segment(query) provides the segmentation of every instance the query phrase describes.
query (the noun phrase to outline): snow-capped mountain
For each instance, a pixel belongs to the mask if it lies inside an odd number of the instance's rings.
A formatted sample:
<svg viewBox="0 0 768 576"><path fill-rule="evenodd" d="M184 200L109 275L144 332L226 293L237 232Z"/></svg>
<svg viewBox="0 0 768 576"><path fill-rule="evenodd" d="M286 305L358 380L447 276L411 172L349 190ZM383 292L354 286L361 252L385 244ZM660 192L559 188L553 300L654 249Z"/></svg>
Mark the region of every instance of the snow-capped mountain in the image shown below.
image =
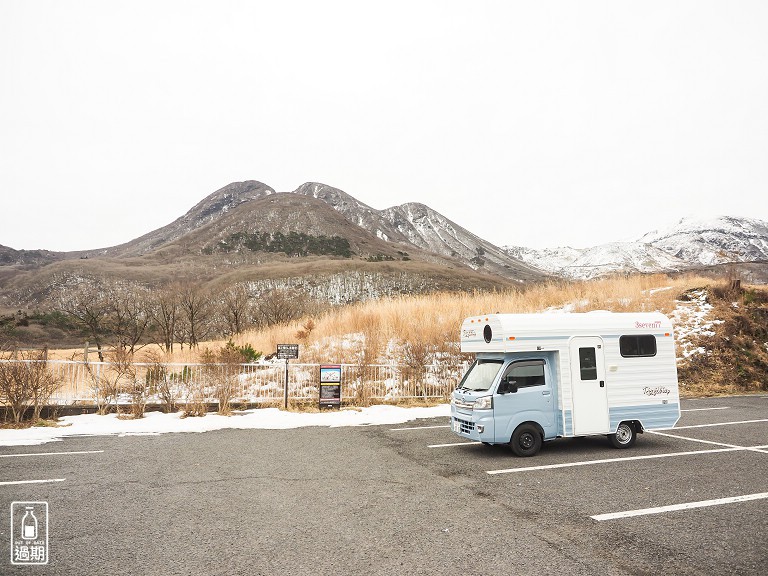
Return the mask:
<svg viewBox="0 0 768 576"><path fill-rule="evenodd" d="M650 244L692 264L711 265L732 262L744 262L768 259L768 223L757 219L721 216L714 218L705 219L697 218L684 218L674 225L662 230L650 232L641 237L638 242Z"/></svg>
<svg viewBox="0 0 768 576"><path fill-rule="evenodd" d="M342 191L324 184L309 182L299 187L294 193L307 195L322 200L341 213L351 222L369 231L381 239L391 243L403 243L405 250L409 245L449 258L457 260L477 270L510 278L526 280L539 279L542 275L538 268L527 265L500 248L470 232L429 207L419 203L408 203L378 211Z"/></svg>
<svg viewBox="0 0 768 576"><path fill-rule="evenodd" d="M548 249L536 249L514 246L504 247L508 254L552 274L575 279L588 279L608 274L619 273L675 271L702 265L708 266L732 262L768 261L768 223L761 220L724 216L705 219L683 218L676 224L662 230L647 233L634 242L610 243L583 249L567 247Z"/></svg>
<svg viewBox="0 0 768 576"><path fill-rule="evenodd" d="M183 247L184 254L213 254L218 242L228 246L228 238L239 233L300 234L339 236L348 240L358 258L374 260L415 259L435 265L460 264L484 275L522 282L543 279L545 273L511 256L505 251L472 233L423 204L409 203L381 210L375 209L339 189L318 182L307 182L292 192L282 193L257 180L230 183L209 195L171 223L122 245L71 253L51 253L52 257L65 259L102 257L113 258L144 257L174 245ZM7 248L5 258L9 264L20 259ZM333 209L335 215L323 211L322 206ZM310 206L298 203L301 199L314 204ZM275 202L264 202L278 197ZM0 253L0 266L4 263Z"/></svg>

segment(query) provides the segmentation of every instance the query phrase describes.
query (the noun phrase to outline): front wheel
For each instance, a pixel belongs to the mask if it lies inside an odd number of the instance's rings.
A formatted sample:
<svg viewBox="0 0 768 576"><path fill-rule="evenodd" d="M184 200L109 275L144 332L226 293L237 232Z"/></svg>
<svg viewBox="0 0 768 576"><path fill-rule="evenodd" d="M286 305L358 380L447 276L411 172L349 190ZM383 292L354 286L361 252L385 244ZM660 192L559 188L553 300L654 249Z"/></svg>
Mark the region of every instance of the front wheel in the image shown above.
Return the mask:
<svg viewBox="0 0 768 576"><path fill-rule="evenodd" d="M608 435L608 438L612 445L616 448L622 449L631 447L635 443L637 436L635 428L631 423L625 422L621 422L618 427L616 433Z"/></svg>
<svg viewBox="0 0 768 576"><path fill-rule="evenodd" d="M531 424L521 424L513 433L510 444L512 450L517 456L524 457L528 457L536 455L541 447L543 442L541 434L537 428Z"/></svg>

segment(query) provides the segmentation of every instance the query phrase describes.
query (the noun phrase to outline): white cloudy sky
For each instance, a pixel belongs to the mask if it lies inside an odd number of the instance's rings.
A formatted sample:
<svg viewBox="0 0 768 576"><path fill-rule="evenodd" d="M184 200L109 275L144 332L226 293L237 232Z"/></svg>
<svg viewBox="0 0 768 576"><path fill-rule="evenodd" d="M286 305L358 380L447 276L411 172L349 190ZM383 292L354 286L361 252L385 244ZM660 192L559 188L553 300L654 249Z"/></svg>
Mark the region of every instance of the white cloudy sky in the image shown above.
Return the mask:
<svg viewBox="0 0 768 576"><path fill-rule="evenodd" d="M232 181L254 179L286 192L309 180L336 186L377 209L414 200L427 204L468 229L497 244L584 246L633 237L692 213L731 214L768 219L768 1L724 1L552 2L416 0L378 2L325 0L207 1L0 0L0 244L16 248L66 250L113 246L169 223L211 192Z"/></svg>

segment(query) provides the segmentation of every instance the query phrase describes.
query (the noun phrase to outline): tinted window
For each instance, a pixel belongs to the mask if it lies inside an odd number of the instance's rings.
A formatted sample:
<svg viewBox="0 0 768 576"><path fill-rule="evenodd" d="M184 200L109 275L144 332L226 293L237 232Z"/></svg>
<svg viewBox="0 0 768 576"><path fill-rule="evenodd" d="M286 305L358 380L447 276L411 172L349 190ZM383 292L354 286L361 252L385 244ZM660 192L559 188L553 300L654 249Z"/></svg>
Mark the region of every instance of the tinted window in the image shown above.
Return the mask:
<svg viewBox="0 0 768 576"><path fill-rule="evenodd" d="M654 335L634 335L630 336L621 336L619 341L621 357L648 357L655 356L657 352L656 339Z"/></svg>
<svg viewBox="0 0 768 576"><path fill-rule="evenodd" d="M515 363L509 366L505 372L504 377L515 382L519 388L535 386L542 386L545 384L544 371L544 361L525 361Z"/></svg>
<svg viewBox="0 0 768 576"><path fill-rule="evenodd" d="M596 350L592 347L587 348L579 348L579 355L581 378L582 381L587 380L597 380L597 371Z"/></svg>

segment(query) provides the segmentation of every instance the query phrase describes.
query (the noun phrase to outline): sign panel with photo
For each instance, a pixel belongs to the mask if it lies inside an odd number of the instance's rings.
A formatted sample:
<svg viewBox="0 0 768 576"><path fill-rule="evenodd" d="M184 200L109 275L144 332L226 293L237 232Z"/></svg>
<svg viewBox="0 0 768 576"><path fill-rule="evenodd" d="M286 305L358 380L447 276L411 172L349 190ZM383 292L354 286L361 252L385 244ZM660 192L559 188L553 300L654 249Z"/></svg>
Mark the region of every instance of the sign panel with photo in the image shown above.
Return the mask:
<svg viewBox="0 0 768 576"><path fill-rule="evenodd" d="M319 403L320 408L340 408L341 404L341 365L320 365Z"/></svg>

